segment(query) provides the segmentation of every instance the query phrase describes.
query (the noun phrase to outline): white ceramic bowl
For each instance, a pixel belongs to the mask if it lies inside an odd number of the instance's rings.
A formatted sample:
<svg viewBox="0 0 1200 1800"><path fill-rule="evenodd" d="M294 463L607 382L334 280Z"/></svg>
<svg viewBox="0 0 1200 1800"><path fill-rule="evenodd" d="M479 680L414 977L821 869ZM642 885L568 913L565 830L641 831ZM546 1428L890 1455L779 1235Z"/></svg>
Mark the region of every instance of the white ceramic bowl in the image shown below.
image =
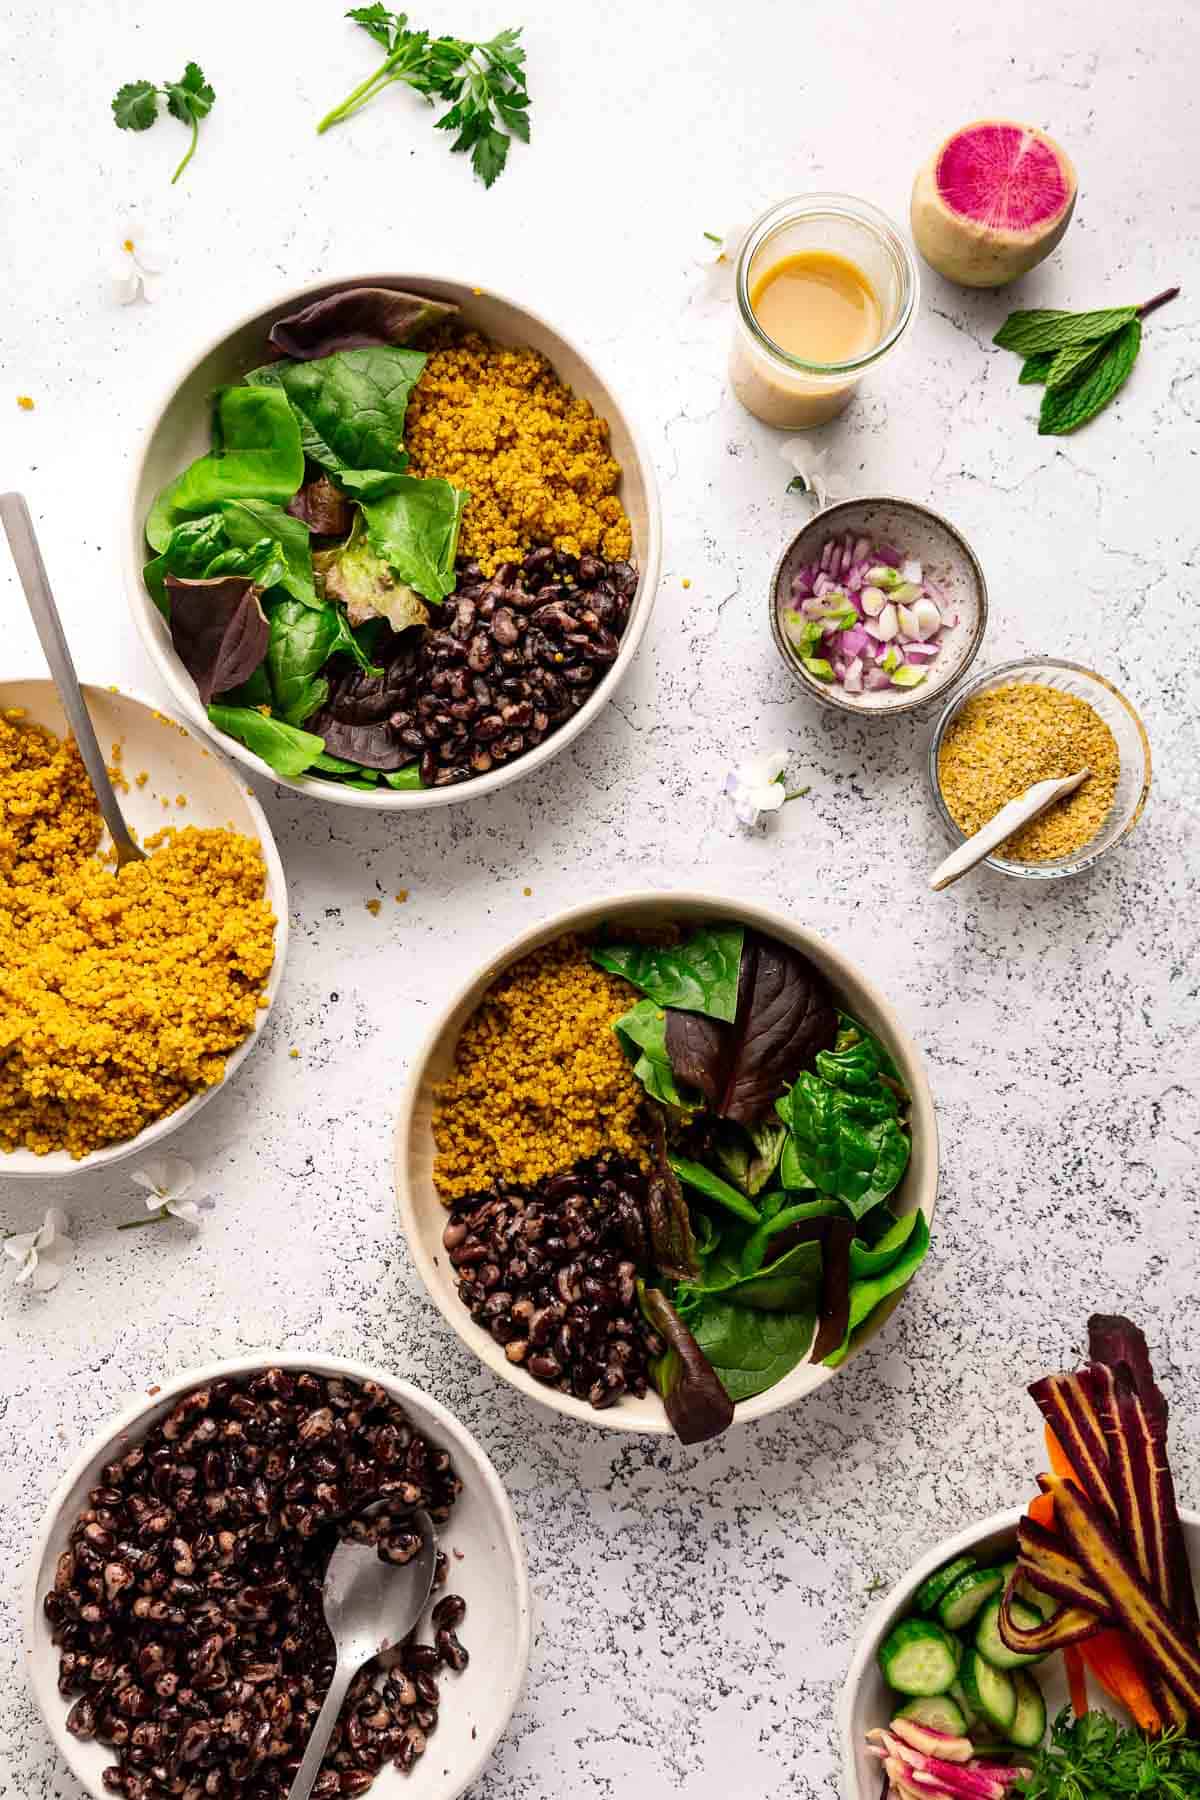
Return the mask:
<svg viewBox="0 0 1200 1800"><path fill-rule="evenodd" d="M180 709L203 731L216 736L222 749L260 777L331 803L397 813L482 798L513 781L533 774L582 732L612 696L635 655L650 618L661 565L661 514L655 475L646 445L628 410L581 350L542 318L519 303L461 281L395 272L357 274L288 292L223 329L186 368L154 416L135 463L123 555L125 581L134 621L147 649ZM340 783L312 777L285 779L237 741L214 733L192 682L173 649L168 628L144 586L141 572L148 557L143 528L152 500L164 484L210 447L209 398L215 388L235 380L264 361L268 330L277 319L324 297L361 284L403 289L457 304L466 322L501 344L531 347L545 354L559 378L609 422L612 451L623 470L619 493L632 528L638 586L616 661L582 708L535 749L481 777L450 786L413 791L355 791Z"/></svg>
<svg viewBox="0 0 1200 1800"><path fill-rule="evenodd" d="M477 971L443 1010L417 1055L401 1104L395 1138L395 1177L400 1220L412 1254L432 1299L463 1342L493 1371L529 1398L559 1413L607 1431L668 1434L672 1431L658 1396L628 1397L604 1411L546 1386L509 1361L500 1345L474 1321L460 1299L441 1240L448 1215L434 1188L432 1119L435 1090L451 1072L458 1036L488 989L508 967L540 946L569 932L588 933L604 922L637 925L733 920L756 928L803 952L827 978L839 1001L887 1046L912 1096L913 1154L894 1200L904 1213L920 1207L931 1222L937 1196L938 1142L934 1107L922 1058L888 1002L847 957L822 938L770 909L702 893L682 891L675 893L637 893L575 906L525 931ZM737 1406L736 1422L746 1422L786 1409L831 1379L837 1369L802 1364L771 1389ZM846 1361L879 1330L903 1294L896 1294L873 1315Z"/></svg>
<svg viewBox="0 0 1200 1800"><path fill-rule="evenodd" d="M910 1609L916 1589L930 1575L955 1558L970 1551L983 1565L1006 1560L1011 1556L1023 1507L991 1515L932 1548L891 1590L873 1612L859 1640L839 1701L838 1721L842 1750L842 1800L879 1800L880 1766L866 1751L866 1731L888 1724L890 1693L879 1669L876 1652L888 1633ZM1055 1653L1037 1667L1036 1676L1045 1698L1049 1720L1069 1701L1063 1658ZM1200 1592L1200 1514L1180 1510L1198 1596ZM1120 1711L1113 1702L1092 1688L1092 1699L1109 1711Z"/></svg>
<svg viewBox="0 0 1200 1800"><path fill-rule="evenodd" d="M453 1800L477 1779L509 1721L524 1682L530 1652L531 1604L522 1541L511 1503L491 1462L472 1434L441 1405L405 1381L352 1360L291 1352L243 1357L188 1371L141 1395L97 1434L64 1476L51 1499L34 1543L25 1592L25 1648L32 1690L58 1751L93 1800L108 1800L101 1771L114 1760L111 1750L96 1742L81 1742L65 1730L70 1704L57 1691L58 1654L41 1606L72 1525L103 1465L141 1439L183 1393L213 1380L273 1366L377 1382L402 1403L423 1435L450 1452L464 1489L438 1539L452 1555L451 1587L467 1601L468 1613L461 1633L471 1659L463 1674L444 1677L444 1706L429 1749L407 1777L386 1763L370 1792L373 1800Z"/></svg>
<svg viewBox="0 0 1200 1800"><path fill-rule="evenodd" d="M233 1077L256 1045L281 981L288 942L288 902L283 868L268 821L256 798L233 768L182 721L139 695L84 683L89 711L104 754L118 744L130 791L118 795L124 815L141 840L165 826L227 827L260 842L266 870L266 892L276 917L274 961L267 986L268 1006L259 1012L253 1032L228 1056L223 1079L132 1137L99 1149L76 1161L64 1150L39 1155L30 1150L0 1151L0 1177L65 1177L148 1151L187 1121ZM0 682L0 709L23 708L28 718L62 736L68 729L55 687L48 678ZM139 788L133 777L145 770L150 778ZM179 794L186 796L186 808L175 805Z"/></svg>

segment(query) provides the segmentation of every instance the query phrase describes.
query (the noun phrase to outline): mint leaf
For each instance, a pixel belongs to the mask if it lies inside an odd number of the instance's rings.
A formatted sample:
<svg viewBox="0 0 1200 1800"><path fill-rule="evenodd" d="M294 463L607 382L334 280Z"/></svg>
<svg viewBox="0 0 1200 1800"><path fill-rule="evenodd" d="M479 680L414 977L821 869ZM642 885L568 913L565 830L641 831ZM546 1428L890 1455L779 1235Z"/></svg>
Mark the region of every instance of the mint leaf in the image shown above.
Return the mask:
<svg viewBox="0 0 1200 1800"><path fill-rule="evenodd" d="M1047 387L1039 418L1039 435L1065 435L1076 430L1093 418L1110 402L1129 376L1138 355L1141 339L1141 322L1135 317L1127 322L1104 347L1104 353L1095 366L1084 370L1075 381L1061 387Z"/></svg>
<svg viewBox="0 0 1200 1800"><path fill-rule="evenodd" d="M1097 342L1066 346L1053 354L1051 365L1046 374L1045 380L1047 388L1060 388L1074 381L1096 364L1105 353L1111 342L1111 338Z"/></svg>
<svg viewBox="0 0 1200 1800"><path fill-rule="evenodd" d="M1018 383L1025 385L1029 384L1044 383L1058 353L1053 351L1044 351L1028 356L1023 364Z"/></svg>
<svg viewBox="0 0 1200 1800"><path fill-rule="evenodd" d="M139 131L147 129L154 123L157 116L157 88L149 81L139 81L123 85L118 91L111 102L115 121L119 128Z"/></svg>
<svg viewBox="0 0 1200 1800"><path fill-rule="evenodd" d="M993 342L998 346L1028 356L1041 351L1054 350L1107 337L1136 318L1138 308L1129 306L1081 313L1042 309L1013 312L995 335Z"/></svg>

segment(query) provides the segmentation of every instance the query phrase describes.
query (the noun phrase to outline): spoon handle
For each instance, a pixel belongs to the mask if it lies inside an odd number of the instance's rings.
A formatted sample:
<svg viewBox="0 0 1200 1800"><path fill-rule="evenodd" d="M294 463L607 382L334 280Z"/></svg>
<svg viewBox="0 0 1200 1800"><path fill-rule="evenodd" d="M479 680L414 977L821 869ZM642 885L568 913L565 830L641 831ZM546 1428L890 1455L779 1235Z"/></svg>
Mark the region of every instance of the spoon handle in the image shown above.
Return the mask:
<svg viewBox="0 0 1200 1800"><path fill-rule="evenodd" d="M288 1794L288 1800L308 1800L319 1773L331 1737L347 1693L356 1672L355 1668L338 1662L323 1704L314 1725L302 1760Z"/></svg>
<svg viewBox="0 0 1200 1800"><path fill-rule="evenodd" d="M939 892L959 879L987 857L1021 826L1038 817L1052 805L1078 788L1091 772L1087 765L1069 777L1046 780L1036 784L1008 803L985 825L943 860L928 880L930 888Z"/></svg>
<svg viewBox="0 0 1200 1800"><path fill-rule="evenodd" d="M0 496L0 515L33 621L70 727L116 849L118 864L141 858L144 854L131 838L117 802L84 699L40 551L27 503L21 494L11 493Z"/></svg>

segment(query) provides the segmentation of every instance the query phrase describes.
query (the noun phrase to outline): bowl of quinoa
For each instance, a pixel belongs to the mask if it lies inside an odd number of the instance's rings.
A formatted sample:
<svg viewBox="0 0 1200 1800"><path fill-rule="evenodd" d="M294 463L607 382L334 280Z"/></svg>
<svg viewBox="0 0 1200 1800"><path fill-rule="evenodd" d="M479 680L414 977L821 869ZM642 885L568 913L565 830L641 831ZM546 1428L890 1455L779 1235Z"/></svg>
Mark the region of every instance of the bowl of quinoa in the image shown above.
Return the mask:
<svg viewBox="0 0 1200 1800"><path fill-rule="evenodd" d="M0 1177L62 1177L150 1149L190 1118L234 1075L255 1045L281 980L287 940L287 901L283 872L267 820L243 781L183 723L144 700L114 688L84 687L90 713L110 763L126 819L149 855L117 871L107 847L95 799L50 680L0 682Z"/></svg>
<svg viewBox="0 0 1200 1800"><path fill-rule="evenodd" d="M392 778L327 766L345 755L329 711L345 700L333 664L329 705L293 722L326 739L327 763L290 774L222 730L220 748L256 774L319 799L377 810L405 811L483 796L541 767L593 721L628 670L648 623L661 563L661 515L653 467L629 410L582 350L526 306L459 281L415 274L366 275L321 283L282 296L226 329L191 362L154 415L135 464L123 558L131 610L140 635L181 711L204 732L216 728L173 641L170 624L146 584L146 524L155 496L208 447L213 394L270 361L269 332L283 318L356 289L402 290L455 311L414 339L426 363L409 396L402 434L409 476L446 482L470 494L461 514L452 593L426 607L426 625L389 638L375 666L387 666L391 687L381 687L372 720L388 739ZM374 701L353 669L345 668L351 703ZM317 554L317 595L334 593ZM400 755L411 759L397 780Z"/></svg>
<svg viewBox="0 0 1200 1800"><path fill-rule="evenodd" d="M620 1209L643 1207L657 1153L643 1088L611 1027L639 996L629 982L594 962L592 948L614 934L658 936L722 922L743 925L801 953L827 982L838 1003L885 1042L912 1101L912 1155L900 1192L901 1210L920 1210L931 1220L938 1195L938 1137L933 1102L920 1054L881 992L834 945L776 912L737 900L684 891L629 894L578 905L528 929L480 968L446 1006L417 1054L399 1107L394 1148L394 1176L401 1229L426 1288L451 1328L486 1366L528 1398L600 1429L670 1435L672 1427L651 1379L636 1305L621 1243ZM543 1252L554 1262L556 1234L569 1231L582 1194L590 1197L599 1232L585 1266L588 1275L619 1294L615 1327L631 1341L616 1394L579 1392L552 1370L531 1370L534 1338L496 1332L489 1307L512 1307L513 1251L532 1266ZM838 1372L835 1366L802 1362L771 1387L736 1404L736 1424L764 1417L798 1402ZM504 1273L462 1267L468 1210L477 1218L491 1214L482 1232L506 1266ZM848 1362L885 1322L893 1306L886 1302L849 1349ZM487 1298L473 1307L460 1284L478 1274Z"/></svg>

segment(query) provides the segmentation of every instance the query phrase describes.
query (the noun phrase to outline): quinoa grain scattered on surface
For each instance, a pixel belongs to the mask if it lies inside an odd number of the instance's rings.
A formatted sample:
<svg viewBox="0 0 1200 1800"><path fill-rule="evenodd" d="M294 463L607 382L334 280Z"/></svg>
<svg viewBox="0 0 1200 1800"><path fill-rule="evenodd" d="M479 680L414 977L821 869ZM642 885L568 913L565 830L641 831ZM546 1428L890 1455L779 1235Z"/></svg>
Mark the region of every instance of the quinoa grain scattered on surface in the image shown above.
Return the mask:
<svg viewBox="0 0 1200 1800"><path fill-rule="evenodd" d="M1066 777L1086 765L1092 772L1079 788L1007 838L997 853L1014 862L1051 861L1078 852L1098 834L1113 804L1120 768L1119 751L1111 729L1091 706L1076 696L1034 681L1008 684L969 698L948 727L939 752L938 779L946 806L959 828L969 836L980 830L1003 806L1040 781Z"/></svg>
<svg viewBox="0 0 1200 1800"><path fill-rule="evenodd" d="M486 575L506 561L519 562L532 547L547 543L576 557L589 552L614 560L627 560L633 547L629 523L616 493L621 471L609 448L608 427L587 401L560 383L546 358L532 348L505 348L471 332L447 337L432 352L409 400L404 435L412 475L441 477L472 493L463 515L460 554L478 561Z"/></svg>
<svg viewBox="0 0 1200 1800"><path fill-rule="evenodd" d="M265 895L265 871L258 843L232 832L191 828L147 839L152 855L117 872L97 856L102 821L76 746L9 712L0 714L0 1150L24 1147L39 1153L65 1149L76 1159L106 1144L131 1136L223 1077L226 1056L252 1031L274 956L274 916Z"/></svg>
<svg viewBox="0 0 1200 1800"><path fill-rule="evenodd" d="M521 959L493 985L463 1029L456 1051L454 1072L438 1091L434 1117L436 1186L447 1201L481 1190L496 1178L529 1185L606 1150L615 1150L649 1167L648 1145L640 1122L643 1091L610 1026L638 997L628 983L593 964L586 946L569 934Z"/></svg>

